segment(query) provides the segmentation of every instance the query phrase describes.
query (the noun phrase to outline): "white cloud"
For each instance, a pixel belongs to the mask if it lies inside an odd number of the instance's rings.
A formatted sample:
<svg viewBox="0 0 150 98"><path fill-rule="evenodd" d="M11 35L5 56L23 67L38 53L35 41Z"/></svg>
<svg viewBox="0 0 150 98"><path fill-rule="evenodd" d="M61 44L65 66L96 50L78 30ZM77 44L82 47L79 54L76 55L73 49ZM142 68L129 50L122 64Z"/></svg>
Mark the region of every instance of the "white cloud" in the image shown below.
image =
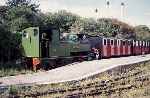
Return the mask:
<svg viewBox="0 0 150 98"><path fill-rule="evenodd" d="M7 0L0 0L0 5L5 5L5 1Z"/></svg>

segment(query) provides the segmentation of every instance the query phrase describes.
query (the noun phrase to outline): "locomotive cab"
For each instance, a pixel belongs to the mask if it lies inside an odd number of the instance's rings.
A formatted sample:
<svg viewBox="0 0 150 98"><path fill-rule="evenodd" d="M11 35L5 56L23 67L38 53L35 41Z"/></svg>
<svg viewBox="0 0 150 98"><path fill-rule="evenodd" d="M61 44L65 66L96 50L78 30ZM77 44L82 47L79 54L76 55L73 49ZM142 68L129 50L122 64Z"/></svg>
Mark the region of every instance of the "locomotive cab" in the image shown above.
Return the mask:
<svg viewBox="0 0 150 98"><path fill-rule="evenodd" d="M45 57L43 58L48 57L49 57L49 44L51 43L52 39L52 31L50 30L45 30L43 31L42 32L40 38L40 45L41 53L41 57Z"/></svg>
<svg viewBox="0 0 150 98"><path fill-rule="evenodd" d="M43 58L49 58L51 55L50 49L51 50L50 48L52 48L52 46L57 45L55 46L59 46L59 36L60 34L58 30L54 28L49 28L47 29L41 29L39 30L40 36L39 35L40 43L40 57Z"/></svg>

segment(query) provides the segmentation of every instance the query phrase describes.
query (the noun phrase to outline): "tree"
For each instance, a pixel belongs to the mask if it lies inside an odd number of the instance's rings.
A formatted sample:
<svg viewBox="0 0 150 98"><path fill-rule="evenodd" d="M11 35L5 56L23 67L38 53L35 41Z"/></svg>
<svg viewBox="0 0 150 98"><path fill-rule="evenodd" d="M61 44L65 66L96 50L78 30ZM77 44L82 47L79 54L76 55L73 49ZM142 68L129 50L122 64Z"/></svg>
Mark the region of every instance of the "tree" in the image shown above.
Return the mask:
<svg viewBox="0 0 150 98"><path fill-rule="evenodd" d="M0 31L1 29L0 36L0 62L5 62L10 61L16 59L21 56L21 52L20 48L21 42L21 35L17 33L12 33L15 31L21 31L21 30L31 26L39 26L40 22L41 22L40 15L38 12L38 8L37 10L38 5L33 3L33 0L8 0L7 2L7 6L0 6Z"/></svg>
<svg viewBox="0 0 150 98"><path fill-rule="evenodd" d="M39 7L39 4L37 4L37 0L7 0L6 4L10 7L12 8L13 7L20 7L24 6L28 7L32 9L32 11L37 12Z"/></svg>
<svg viewBox="0 0 150 98"><path fill-rule="evenodd" d="M18 31L24 29L28 27L35 26L39 26L41 23L41 18L40 20L41 16L40 18L38 8L39 5L35 4L34 1L35 0L8 0L7 3L7 4L9 8L7 11L7 16L8 24L10 27L10 31Z"/></svg>
<svg viewBox="0 0 150 98"><path fill-rule="evenodd" d="M93 19L85 19L84 27L84 31L88 33L88 34L97 35L108 37L124 38L125 39L134 39L135 37L134 28L131 26L116 19L105 18L101 18L96 21Z"/></svg>
<svg viewBox="0 0 150 98"><path fill-rule="evenodd" d="M70 27L69 32L77 33L77 34L81 33L85 33L84 30L84 25L83 20L79 19L75 21Z"/></svg>
<svg viewBox="0 0 150 98"><path fill-rule="evenodd" d="M70 28L76 21L80 19L80 17L76 15L71 13L64 10L60 10L62 11L58 11L58 12L53 14L51 13L47 13L46 18L45 16L45 20L46 26L50 27L48 26L54 26L58 27L61 31L62 32L69 32Z"/></svg>
<svg viewBox="0 0 150 98"><path fill-rule="evenodd" d="M140 25L135 27L136 39L143 40L144 40L148 39L149 41L150 37L150 31L149 27L148 27L145 25Z"/></svg>
<svg viewBox="0 0 150 98"><path fill-rule="evenodd" d="M90 18L88 19L84 19L84 32L91 35L97 35L96 30L96 21L94 19Z"/></svg>
<svg viewBox="0 0 150 98"><path fill-rule="evenodd" d="M4 24L0 24L0 31L1 29L0 36L0 48L1 46L0 51L0 63L9 61L14 60L20 57L21 55L20 47L21 39L21 38L20 34L17 33L13 33L9 31L9 26L8 28L7 24L3 23Z"/></svg>

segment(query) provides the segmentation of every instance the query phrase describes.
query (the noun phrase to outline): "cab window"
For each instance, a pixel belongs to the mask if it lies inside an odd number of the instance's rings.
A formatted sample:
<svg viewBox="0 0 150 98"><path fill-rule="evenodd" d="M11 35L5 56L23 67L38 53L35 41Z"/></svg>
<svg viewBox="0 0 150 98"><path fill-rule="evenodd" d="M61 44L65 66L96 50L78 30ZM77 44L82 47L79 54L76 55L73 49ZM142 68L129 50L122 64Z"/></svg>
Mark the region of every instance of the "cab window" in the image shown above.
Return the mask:
<svg viewBox="0 0 150 98"><path fill-rule="evenodd" d="M24 30L22 35L24 38L28 38L28 33L25 31Z"/></svg>
<svg viewBox="0 0 150 98"><path fill-rule="evenodd" d="M38 34L38 30L36 29L32 30L34 31L34 36L37 36Z"/></svg>

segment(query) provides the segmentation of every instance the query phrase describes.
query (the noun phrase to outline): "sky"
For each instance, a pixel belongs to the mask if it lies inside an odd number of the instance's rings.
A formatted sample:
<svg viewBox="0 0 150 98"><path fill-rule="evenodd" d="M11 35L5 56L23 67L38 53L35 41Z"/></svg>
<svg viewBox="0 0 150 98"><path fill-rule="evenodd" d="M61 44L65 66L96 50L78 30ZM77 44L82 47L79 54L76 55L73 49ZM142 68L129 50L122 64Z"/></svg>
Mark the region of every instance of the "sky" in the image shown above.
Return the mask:
<svg viewBox="0 0 150 98"><path fill-rule="evenodd" d="M45 12L56 12L59 10L66 10L70 12L74 13L83 17L91 18L116 18L129 24L133 26L140 25L148 25L150 28L150 0L39 0L40 7L41 11ZM4 5L6 0L0 0L0 5ZM110 7L106 6L106 2L109 1L110 3ZM125 6L123 7L121 7L121 2L124 2ZM96 14L95 9L98 9L98 11Z"/></svg>

